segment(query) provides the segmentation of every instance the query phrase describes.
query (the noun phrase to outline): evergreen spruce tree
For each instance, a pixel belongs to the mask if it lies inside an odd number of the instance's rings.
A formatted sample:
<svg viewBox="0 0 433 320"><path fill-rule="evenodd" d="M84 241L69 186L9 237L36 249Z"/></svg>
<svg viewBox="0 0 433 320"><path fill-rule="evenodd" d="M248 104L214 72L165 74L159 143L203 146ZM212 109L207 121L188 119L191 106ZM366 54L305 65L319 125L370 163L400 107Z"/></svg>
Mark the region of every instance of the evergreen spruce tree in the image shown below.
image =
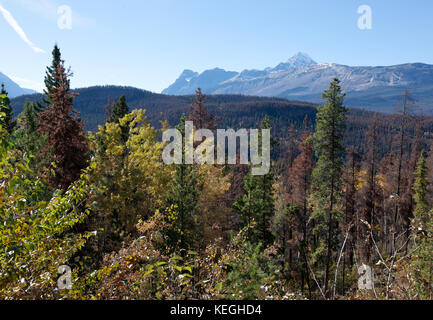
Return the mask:
<svg viewBox="0 0 433 320"><path fill-rule="evenodd" d="M16 125L16 123L13 119L13 114L12 109L8 95L7 91L5 89L4 84L1 85L0 98L0 110L4 115L1 121L2 126L7 132L12 133Z"/></svg>
<svg viewBox="0 0 433 320"><path fill-rule="evenodd" d="M341 93L340 82L336 77L322 96L326 101L324 105L318 107L318 112L316 118L316 131L313 137L315 150L318 161L312 173L312 182L311 201L313 205L313 211L312 216L315 222L315 227L313 231L320 241L320 243L313 255L313 261L323 268L319 270L323 277L324 289L325 293L329 295L328 286L332 255L337 243L338 221L342 215L341 211L343 164L344 160L344 148L342 144L344 135L347 109L343 106L343 102L345 95Z"/></svg>
<svg viewBox="0 0 433 320"><path fill-rule="evenodd" d="M119 123L119 119L123 118L125 115L129 113L129 108L127 104L125 95L122 95L116 103L107 122L112 123Z"/></svg>
<svg viewBox="0 0 433 320"><path fill-rule="evenodd" d="M432 285L433 269L433 210L429 211L429 205L427 199L428 186L427 171L425 152L422 150L417 166L415 174L416 178L413 188L415 205L414 216L412 224L415 230L412 235L415 250L412 256L412 261L411 265L415 281L416 286L421 298L432 299L433 295Z"/></svg>
<svg viewBox="0 0 433 320"><path fill-rule="evenodd" d="M128 107L125 95L122 95L117 102L116 102L109 118L107 121L109 123L118 123L119 125L119 120L129 113L129 107ZM128 125L124 126L121 126L122 134L123 141L126 143L128 135Z"/></svg>
<svg viewBox="0 0 433 320"><path fill-rule="evenodd" d="M243 195L234 203L233 208L237 211L241 218L242 227L248 226L250 224L254 221L256 225L249 232L249 240L253 243L260 243L265 246L272 244L274 239L273 235L270 229L273 216L274 216L274 194L275 194L273 186L275 177L274 168L271 166L269 173L261 176L253 176L251 172L244 178L244 186L245 194ZM271 129L271 128L268 116L265 116L261 123L261 129ZM275 145L276 141L272 139L271 146ZM259 134L259 142L262 139Z"/></svg>
<svg viewBox="0 0 433 320"><path fill-rule="evenodd" d="M430 218L428 214L429 206L427 199L428 185L426 160L425 151L423 150L418 160L415 173L416 177L413 189L415 193L413 197L415 202L414 218L418 224L423 225L428 222L429 218Z"/></svg>
<svg viewBox="0 0 433 320"><path fill-rule="evenodd" d="M260 203L258 199L260 199L260 191L257 185L257 179L249 172L244 178L243 184L243 188L245 193L238 198L233 205L234 210L239 214L241 221L241 227L250 226L253 221L257 222L257 214L260 210ZM252 234L252 230L250 228L248 231L248 237L251 242L254 238Z"/></svg>
<svg viewBox="0 0 433 320"><path fill-rule="evenodd" d="M38 129L37 118L35 107L35 103L31 103L27 98L22 112L18 118L19 124L16 130L16 137L15 146L27 156L32 156L30 159L30 167L36 172L38 172L47 164L46 161L49 156L43 157L41 152L46 143L46 136L42 136L38 134L37 129Z"/></svg>
<svg viewBox="0 0 433 320"><path fill-rule="evenodd" d="M37 119L35 107L35 104L30 102L27 98L26 101L24 105L23 111L20 116L20 119L25 123L23 123L28 133L35 133L37 130Z"/></svg>
<svg viewBox="0 0 433 320"><path fill-rule="evenodd" d="M180 124L175 128L181 132L183 139L182 150L182 164L175 164L175 173L173 179L173 186L168 192L166 196L166 202L168 206L167 215L168 227L164 231L168 239L168 246L173 248L187 249L193 247L195 243L199 240L200 232L197 227L198 200L199 194L199 176L197 171L192 164L185 164L185 124L186 118L183 114L180 121Z"/></svg>

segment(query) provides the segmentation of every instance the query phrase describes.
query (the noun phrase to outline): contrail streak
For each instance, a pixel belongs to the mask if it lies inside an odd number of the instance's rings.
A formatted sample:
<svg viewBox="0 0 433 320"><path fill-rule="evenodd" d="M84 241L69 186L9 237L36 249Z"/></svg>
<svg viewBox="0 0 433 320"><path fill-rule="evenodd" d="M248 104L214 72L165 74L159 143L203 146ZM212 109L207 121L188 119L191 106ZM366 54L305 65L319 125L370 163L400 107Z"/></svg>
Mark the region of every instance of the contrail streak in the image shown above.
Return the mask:
<svg viewBox="0 0 433 320"><path fill-rule="evenodd" d="M45 53L45 51L35 46L27 37L24 31L17 22L9 11L7 10L0 3L0 10L3 16L7 22L14 30L25 43L30 46L35 53Z"/></svg>

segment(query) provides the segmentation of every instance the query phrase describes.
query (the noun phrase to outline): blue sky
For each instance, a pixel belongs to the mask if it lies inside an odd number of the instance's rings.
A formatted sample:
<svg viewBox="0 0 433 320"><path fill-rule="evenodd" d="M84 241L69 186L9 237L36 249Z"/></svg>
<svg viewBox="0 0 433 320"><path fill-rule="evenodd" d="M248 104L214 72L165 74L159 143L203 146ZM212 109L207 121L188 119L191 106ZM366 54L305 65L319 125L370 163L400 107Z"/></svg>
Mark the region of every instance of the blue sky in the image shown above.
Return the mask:
<svg viewBox="0 0 433 320"><path fill-rule="evenodd" d="M157 92L171 84L185 68L200 72L210 68L219 67L233 71L274 66L300 51L307 53L318 62L332 62L350 65L389 65L410 62L421 62L433 64L433 43L432 39L433 23L433 0L326 0L163 0L0 0L0 31L1 37L0 70L24 87L42 89L45 66L50 63L52 47L56 41L61 48L66 64L71 66L74 73L72 87L109 84L129 85ZM356 26L359 16L357 12L359 5L368 5L372 8L373 25L371 30L361 30ZM57 9L61 5L68 5L72 10L72 30L59 29ZM6 9L26 35L27 41L13 29L3 15Z"/></svg>

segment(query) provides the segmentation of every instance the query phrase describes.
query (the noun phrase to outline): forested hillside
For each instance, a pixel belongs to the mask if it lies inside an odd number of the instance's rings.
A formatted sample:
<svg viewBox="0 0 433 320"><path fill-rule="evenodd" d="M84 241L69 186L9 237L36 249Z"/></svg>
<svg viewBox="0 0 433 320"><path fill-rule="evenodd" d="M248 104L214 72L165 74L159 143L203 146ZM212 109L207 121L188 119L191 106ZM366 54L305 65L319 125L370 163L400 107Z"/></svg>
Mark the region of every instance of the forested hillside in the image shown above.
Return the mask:
<svg viewBox="0 0 433 320"><path fill-rule="evenodd" d="M254 128L258 127L262 118L267 114L273 125L273 135L284 140L290 135L294 133L300 136L304 118L308 114L312 126L314 126L317 104L298 101L289 101L285 99L236 95L211 95L206 97L206 103L208 110L220 118L219 128ZM123 95L127 98L130 109L145 109L147 117L155 127L160 127L160 121L167 121L172 126L176 125L181 115L189 112L194 96L174 96L158 94L130 87L106 86L99 86L74 90L78 95L74 101L74 107L79 113L85 124L85 130L96 131L98 127L106 121L109 111L107 107ZM375 114L371 111L352 109L348 109L347 130L344 142L346 146L353 146L362 153L366 144L365 135L369 125ZM389 151L399 126L399 117L393 114L376 114L379 129L378 132L380 141L379 146L381 154ZM32 102L41 100L43 95L38 94L34 95L25 95L11 100L11 105L16 115L21 112L26 100ZM423 122L427 139L429 132L433 132L433 117L425 116ZM414 134L416 118L412 117L408 126L411 135ZM397 102L394 107L397 112L399 106Z"/></svg>
<svg viewBox="0 0 433 320"><path fill-rule="evenodd" d="M130 87L106 86L92 87L74 90L78 95L75 100L75 108L80 113L80 117L85 120L87 130L95 131L99 125L103 124L107 117L107 105L116 100L122 95L126 96L131 109L145 108L148 116L156 126L160 120L168 120L171 125L176 124L181 114L188 111L194 96L173 96L158 94ZM257 119L268 111L277 113L283 111L282 117L301 123L303 117L307 112L312 116L315 112L315 105L303 102L291 102L284 99L276 98L254 97L238 95L217 95L208 97L206 102L209 109L224 118L224 123L228 122L235 126L243 125L243 121L247 118L245 125L257 124ZM24 104L27 99L32 102L41 100L42 94L20 96L12 100L12 106L17 114L21 112ZM256 111L260 113L254 118Z"/></svg>
<svg viewBox="0 0 433 320"><path fill-rule="evenodd" d="M172 97L126 87L95 87L74 91L69 88L71 75L56 44L45 78L46 89L43 95L9 100L6 88L2 88L0 99L0 285L0 299L156 299L160 300L219 299L247 300L256 299L397 299L420 300L433 299L433 118L413 115L410 91L402 92L400 107L393 116L348 109L344 106L346 97L336 77L323 93L323 104L317 105L280 99L239 96L205 96L198 88L194 96ZM271 152L270 171L262 175L253 175L254 164L187 163L187 121L193 121L195 129L240 128L256 129L261 141L257 156ZM167 143L160 140L164 131L174 126L179 134L181 162L169 164L163 161ZM269 128L271 134L269 149L263 142ZM197 140L191 147L202 151Z"/></svg>

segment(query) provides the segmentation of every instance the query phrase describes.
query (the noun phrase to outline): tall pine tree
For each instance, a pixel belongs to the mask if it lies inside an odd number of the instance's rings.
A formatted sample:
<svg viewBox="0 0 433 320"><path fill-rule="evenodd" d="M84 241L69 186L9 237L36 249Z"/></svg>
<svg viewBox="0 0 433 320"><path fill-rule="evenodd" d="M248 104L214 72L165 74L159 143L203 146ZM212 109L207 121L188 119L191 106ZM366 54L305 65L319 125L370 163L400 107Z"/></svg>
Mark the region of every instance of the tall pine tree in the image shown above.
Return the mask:
<svg viewBox="0 0 433 320"><path fill-rule="evenodd" d="M413 188L415 205L414 216L412 223L414 230L412 237L415 249L412 255L412 261L411 265L414 276L416 286L421 298L432 299L433 295L432 285L433 273L433 210L429 211L429 205L427 199L428 186L427 171L425 152L422 150L417 166L415 174L416 178Z"/></svg>
<svg viewBox="0 0 433 320"><path fill-rule="evenodd" d="M256 226L250 230L249 237L251 242L256 243L260 243L265 246L272 244L274 238L270 229L273 216L274 216L274 177L275 175L273 166L271 166L269 173L264 175L257 176L253 176L251 172L244 178L244 186L245 194L240 197L233 205L234 209L240 214L243 228L254 221ZM261 123L261 129L271 129L271 128L268 116L265 116ZM271 146L276 143L273 139L271 142ZM261 141L261 131L259 137L259 141Z"/></svg>
<svg viewBox="0 0 433 320"><path fill-rule="evenodd" d="M185 163L185 144L186 140L185 133L185 126L186 116L182 115L180 123L176 128L182 135L182 164L175 164L175 173L173 179L173 186L167 193L166 198L166 202L169 208L166 212L167 227L164 231L168 240L168 246L172 248L187 249L193 247L200 239L200 230L197 228L198 200L200 190L199 181L199 175L194 165Z"/></svg>
<svg viewBox="0 0 433 320"><path fill-rule="evenodd" d="M320 242L319 246L314 253L314 261L324 268L320 270L323 277L324 294L329 294L328 285L333 252L337 244L338 221L341 217L342 182L344 154L343 140L345 129L345 122L347 110L343 105L345 94L342 94L339 80L336 77L322 96L326 101L324 105L318 107L318 112L316 118L316 131L313 137L315 150L318 161L312 173L312 190L311 199L313 206L313 211L312 215L315 221L315 225L314 234L319 237Z"/></svg>

